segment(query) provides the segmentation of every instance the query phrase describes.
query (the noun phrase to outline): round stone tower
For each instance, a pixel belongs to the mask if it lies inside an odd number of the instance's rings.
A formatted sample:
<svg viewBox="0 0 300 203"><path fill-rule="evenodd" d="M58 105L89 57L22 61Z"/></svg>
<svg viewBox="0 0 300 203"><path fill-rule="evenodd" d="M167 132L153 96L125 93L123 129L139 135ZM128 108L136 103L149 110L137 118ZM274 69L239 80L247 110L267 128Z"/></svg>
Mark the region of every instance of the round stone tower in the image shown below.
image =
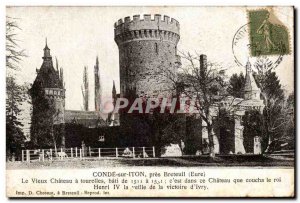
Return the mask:
<svg viewBox="0 0 300 203"><path fill-rule="evenodd" d="M144 96L149 97L170 96L173 92L173 85L170 79L176 77L176 70L179 63L180 65L180 59L177 53L177 44L180 38L180 26L178 21L167 16L162 17L158 14L155 14L153 19L150 14L145 14L142 20L139 15L134 15L132 20L129 16L115 23L115 30L114 39L118 46L119 50L120 78L120 89L121 97L129 98Z"/></svg>

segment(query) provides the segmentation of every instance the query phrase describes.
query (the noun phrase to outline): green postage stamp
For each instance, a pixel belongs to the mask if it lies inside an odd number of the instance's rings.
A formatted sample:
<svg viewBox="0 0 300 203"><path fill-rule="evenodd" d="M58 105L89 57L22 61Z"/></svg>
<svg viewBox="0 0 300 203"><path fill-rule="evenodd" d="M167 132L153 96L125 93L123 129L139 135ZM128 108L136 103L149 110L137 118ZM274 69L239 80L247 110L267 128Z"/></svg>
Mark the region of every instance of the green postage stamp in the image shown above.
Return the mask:
<svg viewBox="0 0 300 203"><path fill-rule="evenodd" d="M272 12L266 9L262 9L258 10L252 10L248 11L250 34L251 54L252 56L271 55L283 55L290 54L289 34L287 29L276 17Z"/></svg>

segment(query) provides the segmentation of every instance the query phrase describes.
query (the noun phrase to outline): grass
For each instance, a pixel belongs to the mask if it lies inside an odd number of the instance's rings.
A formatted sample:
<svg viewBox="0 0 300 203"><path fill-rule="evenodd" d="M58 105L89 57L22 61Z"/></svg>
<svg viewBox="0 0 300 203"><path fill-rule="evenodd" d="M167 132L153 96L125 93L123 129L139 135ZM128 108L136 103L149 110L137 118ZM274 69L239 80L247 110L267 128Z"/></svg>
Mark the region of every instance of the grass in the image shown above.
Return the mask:
<svg viewBox="0 0 300 203"><path fill-rule="evenodd" d="M227 155L219 156L213 159L208 156L200 156L193 156L175 157L153 158L138 158L134 159L130 158L104 158L100 159L96 158L90 158L81 160L79 159L70 159L50 161L41 162L37 161L31 162L7 162L6 169L33 169L64 168L90 168L113 167L120 167L142 166L146 166L167 167L165 166L174 167L206 166L211 167L233 167L237 166L244 167L294 167L294 160L275 159L267 157L260 155Z"/></svg>

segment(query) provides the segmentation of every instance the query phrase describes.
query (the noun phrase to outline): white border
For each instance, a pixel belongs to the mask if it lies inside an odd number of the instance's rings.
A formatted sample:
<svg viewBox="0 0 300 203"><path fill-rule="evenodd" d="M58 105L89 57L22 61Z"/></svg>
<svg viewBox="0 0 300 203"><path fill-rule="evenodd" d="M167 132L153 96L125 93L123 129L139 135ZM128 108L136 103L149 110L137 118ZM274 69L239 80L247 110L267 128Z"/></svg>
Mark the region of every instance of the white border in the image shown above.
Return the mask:
<svg viewBox="0 0 300 203"><path fill-rule="evenodd" d="M5 7L10 5L19 6L45 6L49 5L58 6L68 5L75 6L162 6L166 5L187 6L235 6L242 6L246 5L250 6L271 5L293 5L299 9L300 5L300 0L263 0L265 1L257 0L248 1L220 0L204 0L200 1L186 0L173 0L169 1L155 0L148 1L144 0L104 0L100 1L92 0L59 0L55 1L47 0L26 0L28 1L20 0L5 0L0 2L0 27L1 31L0 42L1 46L0 51L1 58L0 67L0 106L1 109L0 114L0 120L1 138L0 145L1 153L0 159L1 163L0 184L0 188L1 202L6 202L10 201L6 197L5 184L6 180L5 173L5 125L5 33ZM295 60L299 58L299 52L296 52ZM213 200L208 202L224 201L224 199L219 200ZM299 147L299 136L297 139L297 147ZM297 40L299 35L296 31L295 36ZM246 199L240 199L236 202L242 202ZM297 78L299 78L300 71L297 71ZM299 177L299 167L297 167L297 174ZM156 202L161 202L165 200L153 200ZM296 40L296 49L298 46L298 41ZM65 200L55 200L58 202L62 202ZM296 89L299 90L299 82ZM84 202L89 200L80 200ZM178 200L182 202L187 200ZM119 201L117 200L113 200L112 202ZM298 96L296 101L299 101ZM298 20L295 22L299 24ZM299 112L297 110L296 116ZM296 194L300 195L297 191ZM135 201L141 201L140 199ZM232 201L231 199L226 201ZM258 200L261 202L264 200ZM128 201L133 201L129 199ZM299 96L298 91L297 94Z"/></svg>

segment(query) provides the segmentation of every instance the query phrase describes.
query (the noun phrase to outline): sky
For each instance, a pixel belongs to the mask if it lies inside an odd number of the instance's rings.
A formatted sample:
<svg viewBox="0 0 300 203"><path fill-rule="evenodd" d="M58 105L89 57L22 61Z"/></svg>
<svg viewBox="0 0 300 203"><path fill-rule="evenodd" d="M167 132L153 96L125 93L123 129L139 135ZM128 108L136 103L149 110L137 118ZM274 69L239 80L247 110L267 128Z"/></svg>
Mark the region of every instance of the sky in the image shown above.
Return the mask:
<svg viewBox="0 0 300 203"><path fill-rule="evenodd" d="M25 49L28 56L20 63L21 69L17 74L18 82L33 83L36 76L36 68L41 68L43 52L46 37L53 59L57 57L59 65L64 71L66 94L66 109L77 110L83 110L83 101L81 91L83 68L88 67L90 91L90 110L94 110L94 67L97 55L99 58L100 74L103 96L111 97L112 85L115 79L117 91L119 93L119 61L118 48L114 40L114 24L118 19L137 14L158 14L167 15L178 20L180 24L180 39L178 47L178 51L206 54L209 61L215 62L227 68L229 74L245 72L245 68L235 63L232 48L233 37L239 28L248 23L247 10L258 9L254 7L7 7L7 16L17 18L21 30L17 31L17 36L20 48ZM284 56L276 71L282 85L287 92L293 91L294 85L294 51L292 46L291 54ZM290 34L290 44L293 45L293 11L291 7L273 8L272 12L288 30ZM239 53L246 60L249 56L240 48Z"/></svg>

